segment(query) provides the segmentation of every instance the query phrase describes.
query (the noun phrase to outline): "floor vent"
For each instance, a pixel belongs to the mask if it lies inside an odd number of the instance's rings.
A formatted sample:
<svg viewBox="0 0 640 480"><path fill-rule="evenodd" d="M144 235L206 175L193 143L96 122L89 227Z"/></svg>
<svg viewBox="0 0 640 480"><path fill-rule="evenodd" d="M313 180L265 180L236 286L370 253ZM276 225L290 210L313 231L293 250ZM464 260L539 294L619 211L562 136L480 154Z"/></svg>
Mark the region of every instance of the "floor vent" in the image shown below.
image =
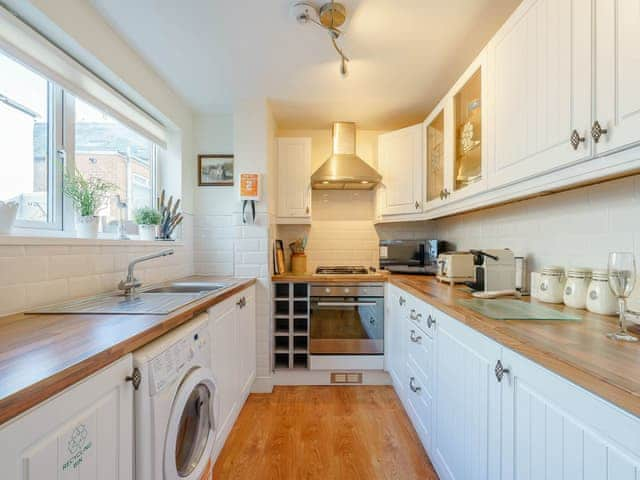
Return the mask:
<svg viewBox="0 0 640 480"><path fill-rule="evenodd" d="M331 384L362 384L363 378L363 374L360 372L332 372L330 376Z"/></svg>

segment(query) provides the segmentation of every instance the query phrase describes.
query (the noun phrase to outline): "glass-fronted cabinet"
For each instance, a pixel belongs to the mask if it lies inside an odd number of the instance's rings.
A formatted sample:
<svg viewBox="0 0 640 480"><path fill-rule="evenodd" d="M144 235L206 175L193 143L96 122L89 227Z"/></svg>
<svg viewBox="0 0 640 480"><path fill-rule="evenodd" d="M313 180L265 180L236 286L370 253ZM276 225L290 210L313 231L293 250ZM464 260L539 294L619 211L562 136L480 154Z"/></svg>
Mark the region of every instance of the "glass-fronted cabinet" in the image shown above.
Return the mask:
<svg viewBox="0 0 640 480"><path fill-rule="evenodd" d="M442 194L445 187L445 119L444 110L442 107L431 120L427 119L425 130L426 174L426 202L429 203L442 198Z"/></svg>
<svg viewBox="0 0 640 480"><path fill-rule="evenodd" d="M480 66L457 92L453 98L454 128L455 128L453 186L454 191L461 190L482 180L483 175L482 158L482 71Z"/></svg>

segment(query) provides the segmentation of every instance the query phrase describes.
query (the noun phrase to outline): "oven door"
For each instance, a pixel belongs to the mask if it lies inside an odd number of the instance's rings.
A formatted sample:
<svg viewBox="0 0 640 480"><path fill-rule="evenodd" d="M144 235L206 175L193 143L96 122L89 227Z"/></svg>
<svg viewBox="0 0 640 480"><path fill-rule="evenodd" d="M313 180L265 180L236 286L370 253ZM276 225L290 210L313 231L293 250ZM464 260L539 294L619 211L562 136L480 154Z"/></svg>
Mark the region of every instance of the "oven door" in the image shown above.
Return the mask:
<svg viewBox="0 0 640 480"><path fill-rule="evenodd" d="M384 302L382 297L311 297L310 332L309 352L314 355L359 355L383 354L384 310Z"/></svg>

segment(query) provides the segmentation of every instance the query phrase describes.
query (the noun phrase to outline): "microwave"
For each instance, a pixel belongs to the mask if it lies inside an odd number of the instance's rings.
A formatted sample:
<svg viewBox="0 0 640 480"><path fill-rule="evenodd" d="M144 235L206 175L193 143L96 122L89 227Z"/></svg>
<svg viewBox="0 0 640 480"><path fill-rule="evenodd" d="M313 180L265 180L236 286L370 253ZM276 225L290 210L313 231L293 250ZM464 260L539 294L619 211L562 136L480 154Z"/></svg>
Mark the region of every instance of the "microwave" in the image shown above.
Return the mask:
<svg viewBox="0 0 640 480"><path fill-rule="evenodd" d="M380 259L379 266L380 270L386 270L395 273L408 273L428 275L436 275L438 270L437 263L438 255L443 252L452 250L453 248L449 242L433 239L431 240L381 240L379 243L379 255Z"/></svg>

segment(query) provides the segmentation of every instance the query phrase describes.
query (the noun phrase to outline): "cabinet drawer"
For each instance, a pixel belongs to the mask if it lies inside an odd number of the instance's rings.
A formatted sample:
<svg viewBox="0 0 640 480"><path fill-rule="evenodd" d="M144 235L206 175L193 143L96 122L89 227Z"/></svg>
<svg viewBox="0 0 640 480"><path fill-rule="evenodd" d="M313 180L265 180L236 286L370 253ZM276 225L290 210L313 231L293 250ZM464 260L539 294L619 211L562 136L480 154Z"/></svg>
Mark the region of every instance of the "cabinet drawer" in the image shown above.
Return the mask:
<svg viewBox="0 0 640 480"><path fill-rule="evenodd" d="M412 296L408 296L408 317L414 325L430 337L433 337L433 333L435 328L435 322L433 322L433 310L431 306L420 300Z"/></svg>
<svg viewBox="0 0 640 480"><path fill-rule="evenodd" d="M407 374L406 381L406 401L405 406L412 423L426 450L431 449L432 415L432 409L433 401L426 388L428 382L416 367L412 360L408 360L406 367Z"/></svg>
<svg viewBox="0 0 640 480"><path fill-rule="evenodd" d="M421 330L415 327L413 323L409 321L406 336L406 343L407 361L412 361L414 365L425 378L427 383L424 385L430 395L432 392L433 360L433 340L429 337Z"/></svg>

